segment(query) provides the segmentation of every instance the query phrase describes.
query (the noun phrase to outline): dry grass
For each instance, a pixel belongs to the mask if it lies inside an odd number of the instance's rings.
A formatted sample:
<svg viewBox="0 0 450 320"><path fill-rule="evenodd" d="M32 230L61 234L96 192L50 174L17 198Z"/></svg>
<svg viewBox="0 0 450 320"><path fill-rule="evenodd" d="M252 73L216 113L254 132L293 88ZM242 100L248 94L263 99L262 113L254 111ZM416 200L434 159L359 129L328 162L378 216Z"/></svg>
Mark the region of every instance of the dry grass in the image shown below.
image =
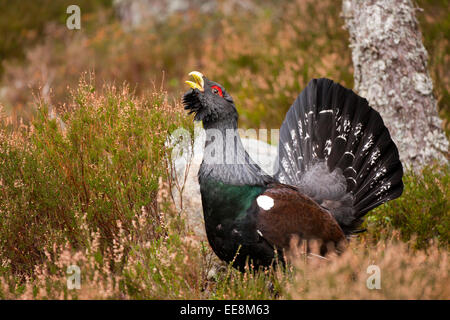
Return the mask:
<svg viewBox="0 0 450 320"><path fill-rule="evenodd" d="M5 275L0 277L0 296L4 299L303 299L450 299L448 252L433 246L426 251L414 251L406 244L396 241L380 243L376 246L368 246L364 243L356 242L341 256L328 257L328 260L305 256L298 252L288 270L272 269L262 272L247 270L244 274L230 268L223 270L212 279L206 275L210 266L204 246L188 235L176 240L170 235L159 244L134 242L133 251L123 268L123 272L112 272L108 265L99 263L95 255L88 251L76 251L64 248L55 264L57 272L41 266L36 268L32 277L28 277L21 281ZM81 289L68 290L66 285L68 277L65 273L66 267L74 264L81 268ZM380 289L368 289L367 282L372 273L367 270L372 264L380 268ZM129 239L118 237L121 245L106 255L119 261L123 253L123 243L128 243Z"/></svg>
<svg viewBox="0 0 450 320"><path fill-rule="evenodd" d="M293 299L450 299L448 250L440 249L435 245L430 247L427 251L414 251L406 243L392 241L380 242L375 246L360 242L354 242L340 257L333 257L330 262L315 258L302 259L298 258L293 262L297 270L294 280L288 291ZM379 267L381 289L368 289L367 280L374 273L367 268L372 265Z"/></svg>

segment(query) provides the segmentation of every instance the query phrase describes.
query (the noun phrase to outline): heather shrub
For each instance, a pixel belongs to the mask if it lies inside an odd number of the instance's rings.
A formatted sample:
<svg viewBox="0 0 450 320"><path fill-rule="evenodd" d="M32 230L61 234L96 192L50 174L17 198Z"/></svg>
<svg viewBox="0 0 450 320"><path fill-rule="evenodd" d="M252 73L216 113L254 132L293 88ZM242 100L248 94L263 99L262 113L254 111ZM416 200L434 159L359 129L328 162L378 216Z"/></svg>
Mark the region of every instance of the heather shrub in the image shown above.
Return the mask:
<svg viewBox="0 0 450 320"><path fill-rule="evenodd" d="M145 208L153 222L147 231L152 239L160 236L156 197L160 180L168 175L166 137L170 131L186 122L178 111L180 105L169 105L163 92L155 91L139 99L132 94L126 86L121 87L109 86L98 91L92 82L81 81L79 88L72 93L72 104L65 106L67 110L60 117L49 117L48 107L42 100L38 104L38 117L29 127L24 126L19 132L8 133L8 129L2 126L0 145L0 183L2 187L0 195L0 256L14 272L30 272L35 264L46 260L45 251L47 246L60 245L68 243L75 248L84 248L91 232L99 232L100 249L105 249L111 244L119 228L119 223L126 233L131 233L131 221Z"/></svg>
<svg viewBox="0 0 450 320"><path fill-rule="evenodd" d="M22 117L26 123L36 115L34 96L39 95L49 105L69 104L72 98L68 89L75 87L82 72L91 71L96 74L94 86L101 87L105 82L118 84L126 82L137 96L144 95L148 87L153 87L154 83L160 84L169 94L176 92L176 97L180 97L180 90L185 90L184 81L194 64L193 60L200 52L203 28L213 28L214 20L206 15L198 17L204 24L189 23L180 15L173 15L163 23L153 20L140 27L130 30L124 28L114 17L112 11L100 11L97 16L88 16L89 26L80 30L68 32L65 24L50 23L43 29L42 42L26 50L24 63L13 60L6 62L2 80L6 87L1 97L5 108L14 117L13 122Z"/></svg>
<svg viewBox="0 0 450 320"><path fill-rule="evenodd" d="M370 213L367 219L367 225L368 231L366 235L376 241L390 237L393 232L398 233L400 237L403 241L411 243L415 248L426 248L434 242L439 245L447 249L450 244L450 214L449 173L450 173L448 165L441 166L435 165L426 167L420 172L408 171L404 176L403 181L405 186L403 195L399 198L389 202L379 207Z"/></svg>
<svg viewBox="0 0 450 320"><path fill-rule="evenodd" d="M450 295L449 286L449 268L448 251L439 249L436 245L429 248L427 253L409 248L407 244L394 240L388 240L373 246L365 243L354 243L340 257L334 257L329 260L306 258L297 253L297 257L294 261L296 272L294 280L289 288L292 299L448 299ZM380 287L369 289L367 283L370 276L375 274L371 266L375 266L380 272Z"/></svg>
<svg viewBox="0 0 450 320"><path fill-rule="evenodd" d="M107 263L101 263L93 251L64 249L51 269L46 265L37 267L32 276L19 280L9 273L0 273L0 297L4 299L265 299L448 299L450 295L448 284L449 280L448 251L433 245L426 252L410 248L406 244L392 238L372 246L365 242L352 242L348 250L339 256L334 255L321 259L305 253L297 246L289 253L290 261L288 269L272 268L265 271L256 271L249 267L243 274L229 267L224 268L212 277L204 273L211 262L208 256L211 252L202 243L189 238L179 239L175 232L154 242L141 242L133 247L132 252L123 267L123 272L112 272ZM81 268L81 287L76 290L68 290L66 268L74 264ZM129 238L121 236L117 238L121 244L104 256L117 260L121 258L124 243L129 243ZM380 287L371 289L367 284L374 266L380 269ZM95 236L92 248L96 248Z"/></svg>

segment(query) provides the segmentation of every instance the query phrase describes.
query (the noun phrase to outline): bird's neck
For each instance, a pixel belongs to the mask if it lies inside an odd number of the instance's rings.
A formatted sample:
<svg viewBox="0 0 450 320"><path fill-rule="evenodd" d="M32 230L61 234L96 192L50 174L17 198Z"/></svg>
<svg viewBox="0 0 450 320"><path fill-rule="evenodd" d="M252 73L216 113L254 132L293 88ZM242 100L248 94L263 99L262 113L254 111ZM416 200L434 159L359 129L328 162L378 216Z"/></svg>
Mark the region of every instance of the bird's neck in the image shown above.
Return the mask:
<svg viewBox="0 0 450 320"><path fill-rule="evenodd" d="M206 135L204 155L203 162L207 164L226 164L230 165L239 164L246 164L245 159L238 159L237 156L242 156L246 153L237 129L237 121L223 121L209 126L205 126Z"/></svg>
<svg viewBox="0 0 450 320"><path fill-rule="evenodd" d="M261 168L250 158L243 145L237 129L237 121L227 121L217 122L213 125L205 125L206 136L203 160L199 173L199 178L200 182L207 180L216 180L229 185L264 185L265 182Z"/></svg>

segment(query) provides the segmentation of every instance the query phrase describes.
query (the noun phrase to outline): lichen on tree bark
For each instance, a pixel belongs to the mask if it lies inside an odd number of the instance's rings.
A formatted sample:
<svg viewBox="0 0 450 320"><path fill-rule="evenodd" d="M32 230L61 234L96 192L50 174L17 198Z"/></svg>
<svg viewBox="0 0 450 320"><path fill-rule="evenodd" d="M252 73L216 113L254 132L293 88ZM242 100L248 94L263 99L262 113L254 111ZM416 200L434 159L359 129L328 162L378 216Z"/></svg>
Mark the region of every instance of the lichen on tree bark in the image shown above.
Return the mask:
<svg viewBox="0 0 450 320"><path fill-rule="evenodd" d="M436 99L433 94L433 84L427 68L427 52L422 42L422 36L415 15L417 9L410 0L343 0L342 13L345 20L346 27L350 35L350 44L354 68L355 91L368 100L370 105L382 114L383 119L399 149L401 159L405 166L412 166L417 169L431 162L435 159L441 162L447 162L448 149L449 145L441 126L441 120L438 116Z"/></svg>

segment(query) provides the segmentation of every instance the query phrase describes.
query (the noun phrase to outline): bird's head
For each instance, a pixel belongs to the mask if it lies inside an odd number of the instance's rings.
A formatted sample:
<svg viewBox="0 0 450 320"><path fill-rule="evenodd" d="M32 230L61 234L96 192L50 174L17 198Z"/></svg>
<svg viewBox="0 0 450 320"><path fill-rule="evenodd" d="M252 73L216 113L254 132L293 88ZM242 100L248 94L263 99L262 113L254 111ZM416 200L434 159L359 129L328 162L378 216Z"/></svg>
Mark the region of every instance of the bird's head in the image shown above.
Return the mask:
<svg viewBox="0 0 450 320"><path fill-rule="evenodd" d="M203 122L204 126L211 126L216 123L232 121L237 122L238 114L232 98L221 85L208 79L196 70L188 74L192 76L194 81L185 81L191 88L184 94L183 99L184 109L189 110L189 114L194 113L195 115L194 120Z"/></svg>

